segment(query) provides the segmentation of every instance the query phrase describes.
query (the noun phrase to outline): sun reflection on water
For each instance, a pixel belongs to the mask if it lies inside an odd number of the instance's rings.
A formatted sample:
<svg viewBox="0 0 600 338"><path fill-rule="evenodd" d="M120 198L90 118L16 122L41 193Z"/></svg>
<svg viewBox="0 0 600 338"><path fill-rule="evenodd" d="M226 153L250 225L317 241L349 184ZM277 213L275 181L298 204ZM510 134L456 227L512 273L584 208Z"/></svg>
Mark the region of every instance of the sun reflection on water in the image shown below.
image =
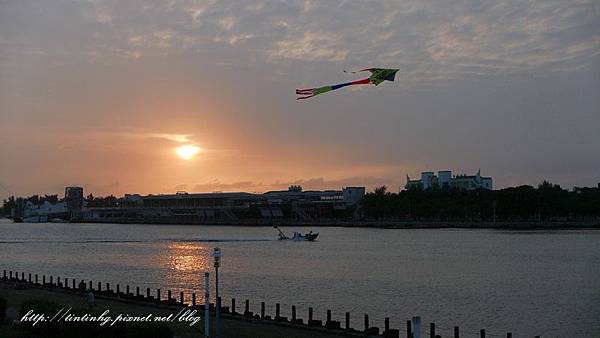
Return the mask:
<svg viewBox="0 0 600 338"><path fill-rule="evenodd" d="M183 272L205 271L210 269L210 253L209 248L201 245L188 243L176 243L168 245L168 260L171 270Z"/></svg>
<svg viewBox="0 0 600 338"><path fill-rule="evenodd" d="M171 285L175 296L180 291L185 291L185 301L191 302L191 296L190 292L195 292L199 293L203 288L202 279L205 271L210 271L212 264L210 254L212 249L204 245L196 243L170 243L164 247L160 255L160 261L162 266L166 267L165 281L167 285Z"/></svg>

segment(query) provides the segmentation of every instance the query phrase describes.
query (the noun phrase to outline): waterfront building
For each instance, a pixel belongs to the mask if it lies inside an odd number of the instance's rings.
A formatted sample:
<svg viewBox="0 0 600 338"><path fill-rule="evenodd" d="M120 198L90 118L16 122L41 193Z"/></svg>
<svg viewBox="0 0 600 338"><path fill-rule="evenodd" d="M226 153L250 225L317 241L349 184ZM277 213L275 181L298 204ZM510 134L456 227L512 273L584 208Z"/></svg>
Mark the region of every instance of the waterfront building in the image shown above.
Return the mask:
<svg viewBox="0 0 600 338"><path fill-rule="evenodd" d="M345 205L355 205L365 194L365 187L346 187L341 190L331 190L317 191L311 190L307 191L303 191L302 187L298 185L291 185L288 190L274 191L270 191L263 194L269 204L278 204L290 202L302 203L306 203L310 202L315 203L324 202L341 203Z"/></svg>
<svg viewBox="0 0 600 338"><path fill-rule="evenodd" d="M23 207L23 221L26 222L36 223L39 222L47 222L55 218L68 218L68 210L67 206L65 202L60 202L54 204L48 201L45 201L41 204L36 204L28 200Z"/></svg>
<svg viewBox="0 0 600 338"><path fill-rule="evenodd" d="M190 193L182 191L172 194L148 195L149 196L129 195L119 199L118 207L103 207L87 208L84 218L91 221L122 221L159 222L168 223L172 222L191 223L210 221L226 221L250 219L276 219L285 218L306 221L312 221L325 218L334 218L339 213L353 207L365 194L365 187L346 187L340 190L304 191L301 186L293 185L286 190L270 191L262 194L239 192Z"/></svg>
<svg viewBox="0 0 600 338"><path fill-rule="evenodd" d="M474 175L466 175L464 174L452 176L452 172L448 170L438 171L437 175L433 172L421 172L421 178L417 180L411 180L407 174L406 180L405 189L417 189L426 190L434 187L447 188L452 187L467 190L475 190L480 189L493 190L492 177L487 177L481 176L480 170Z"/></svg>
<svg viewBox="0 0 600 338"><path fill-rule="evenodd" d="M64 200L69 211L73 211L77 212L83 209L84 196L83 187L71 186L69 187L65 187L65 195Z"/></svg>
<svg viewBox="0 0 600 338"><path fill-rule="evenodd" d="M205 208L212 209L235 208L248 208L252 202L256 201L257 197L255 194L240 192L196 193L178 192L175 194L150 195L142 197L142 203L144 207L149 208Z"/></svg>

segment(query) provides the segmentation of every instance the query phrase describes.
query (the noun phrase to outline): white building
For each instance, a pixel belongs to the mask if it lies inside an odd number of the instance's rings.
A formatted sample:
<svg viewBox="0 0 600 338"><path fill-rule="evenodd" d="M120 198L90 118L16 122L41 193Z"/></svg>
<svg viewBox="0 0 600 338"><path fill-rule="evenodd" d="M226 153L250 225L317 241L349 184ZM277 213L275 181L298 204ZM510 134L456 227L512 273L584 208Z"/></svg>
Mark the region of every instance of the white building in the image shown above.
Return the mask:
<svg viewBox="0 0 600 338"><path fill-rule="evenodd" d="M339 202L348 205L355 205L365 194L365 187L346 187L341 190L308 191L304 191L300 185L291 185L287 190L266 192L262 196L267 199L268 204L279 204L293 201L294 202Z"/></svg>
<svg viewBox="0 0 600 338"><path fill-rule="evenodd" d="M407 181L404 189L420 189L425 190L434 187L447 188L451 187L469 190L475 190L480 189L493 190L492 177L482 177L479 170L475 175L464 175L464 174L452 176L452 172L448 170L439 171L437 176L432 172L421 172L421 179L415 180L411 180L407 174Z"/></svg>
<svg viewBox="0 0 600 338"><path fill-rule="evenodd" d="M66 213L68 212L67 206L65 202L60 202L56 204L53 204L48 201L44 201L44 203L40 205L36 205L30 201L27 201L24 206L23 215L23 222L46 222L54 215Z"/></svg>

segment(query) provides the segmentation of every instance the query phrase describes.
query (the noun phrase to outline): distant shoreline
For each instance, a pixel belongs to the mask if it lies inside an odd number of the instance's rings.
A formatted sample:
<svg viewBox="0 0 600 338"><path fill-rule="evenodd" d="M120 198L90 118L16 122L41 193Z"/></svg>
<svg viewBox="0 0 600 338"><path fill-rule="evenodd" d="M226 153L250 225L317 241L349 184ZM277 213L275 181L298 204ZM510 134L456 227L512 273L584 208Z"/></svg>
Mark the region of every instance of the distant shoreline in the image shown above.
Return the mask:
<svg viewBox="0 0 600 338"><path fill-rule="evenodd" d="M271 227L275 225L285 227L337 227L360 228L399 229L525 229L529 230L568 229L600 229L600 221L576 222L548 222L544 223L534 222L487 222L465 221L446 222L436 221L354 221L345 222L339 221L302 222L296 221L281 221L277 222L253 220L243 221L239 220L235 221L217 221L195 222L153 222L127 221L113 221L102 222L96 221L91 222L87 221L83 223L88 223L135 224L191 225L220 226L241 226L264 227Z"/></svg>
<svg viewBox="0 0 600 338"><path fill-rule="evenodd" d="M567 230L576 229L600 229L600 220L594 221L552 221L548 222L514 221L509 222L505 221L500 222L482 221L404 221L396 220L374 221L317 221L313 222L301 221L292 221L240 220L189 222L180 222L164 220L159 221L121 220L113 220L108 221L90 220L75 223L104 224L129 224L152 225L192 225L215 226L238 226L261 227L272 227L275 225L283 227L337 227L360 228L397 229L511 229L534 230L563 229ZM8 220L10 218L0 217L0 219Z"/></svg>

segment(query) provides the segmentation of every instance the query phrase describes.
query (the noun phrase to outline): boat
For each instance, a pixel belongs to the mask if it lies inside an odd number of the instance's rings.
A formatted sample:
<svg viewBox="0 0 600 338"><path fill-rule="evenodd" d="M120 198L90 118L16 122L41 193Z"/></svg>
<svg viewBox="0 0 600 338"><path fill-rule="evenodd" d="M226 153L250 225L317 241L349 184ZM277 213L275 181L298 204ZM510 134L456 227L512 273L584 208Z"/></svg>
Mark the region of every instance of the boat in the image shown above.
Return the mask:
<svg viewBox="0 0 600 338"><path fill-rule="evenodd" d="M306 234L302 234L299 232L294 232L292 237L289 237L284 233L276 226L273 227L279 232L279 240L283 240L304 241L314 241L318 237L319 233L313 233L311 230L310 232Z"/></svg>

